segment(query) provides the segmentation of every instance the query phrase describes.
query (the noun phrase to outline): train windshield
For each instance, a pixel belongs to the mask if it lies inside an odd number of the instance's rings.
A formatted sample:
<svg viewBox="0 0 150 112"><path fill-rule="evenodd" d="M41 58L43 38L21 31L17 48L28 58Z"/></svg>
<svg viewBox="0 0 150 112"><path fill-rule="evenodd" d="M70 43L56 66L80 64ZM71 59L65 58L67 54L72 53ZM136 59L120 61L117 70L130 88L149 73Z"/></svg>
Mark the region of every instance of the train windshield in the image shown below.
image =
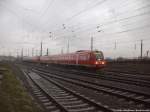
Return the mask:
<svg viewBox="0 0 150 112"><path fill-rule="evenodd" d="M101 52L98 52L94 53L96 57L96 60L103 60L104 58L103 53Z"/></svg>

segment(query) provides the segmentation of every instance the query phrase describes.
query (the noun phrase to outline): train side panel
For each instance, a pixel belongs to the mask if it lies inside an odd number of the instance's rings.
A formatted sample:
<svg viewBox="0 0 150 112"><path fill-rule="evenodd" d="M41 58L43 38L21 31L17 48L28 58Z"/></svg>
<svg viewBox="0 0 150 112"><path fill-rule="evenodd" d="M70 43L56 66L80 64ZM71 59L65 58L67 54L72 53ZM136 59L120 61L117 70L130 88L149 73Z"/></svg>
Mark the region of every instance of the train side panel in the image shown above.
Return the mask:
<svg viewBox="0 0 150 112"><path fill-rule="evenodd" d="M96 68L97 69L105 67L106 63L104 59L103 54L101 51L80 51L78 52L66 54L56 55L48 56L44 56L38 57L40 56L31 57L27 57L23 60L30 62L38 62L48 64L52 63L51 64L57 64L71 65L82 66L93 68Z"/></svg>

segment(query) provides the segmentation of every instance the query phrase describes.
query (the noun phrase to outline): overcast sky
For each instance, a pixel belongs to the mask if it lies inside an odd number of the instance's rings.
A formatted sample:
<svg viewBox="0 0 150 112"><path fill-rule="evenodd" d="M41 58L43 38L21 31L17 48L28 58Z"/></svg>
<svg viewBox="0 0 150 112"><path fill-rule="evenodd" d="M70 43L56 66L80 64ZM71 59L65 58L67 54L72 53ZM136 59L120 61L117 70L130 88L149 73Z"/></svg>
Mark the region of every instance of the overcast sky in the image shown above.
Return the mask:
<svg viewBox="0 0 150 112"><path fill-rule="evenodd" d="M34 54L40 50L40 43L42 40L44 49L43 53L46 53L46 48L50 48L49 49L50 54L57 54L61 52L61 48L65 53L67 50L67 44L69 40L70 47L69 51L74 52L77 50L90 49L90 38L93 37L94 39L94 49L103 50L105 57L116 57L120 56L127 57L136 57L140 55L140 40L143 40L144 48L144 55L146 55L146 51L150 49L150 0L0 0L0 55L17 55L17 51L20 54L22 47L24 50L24 55L27 55L29 50L31 56L33 47L34 49Z"/></svg>

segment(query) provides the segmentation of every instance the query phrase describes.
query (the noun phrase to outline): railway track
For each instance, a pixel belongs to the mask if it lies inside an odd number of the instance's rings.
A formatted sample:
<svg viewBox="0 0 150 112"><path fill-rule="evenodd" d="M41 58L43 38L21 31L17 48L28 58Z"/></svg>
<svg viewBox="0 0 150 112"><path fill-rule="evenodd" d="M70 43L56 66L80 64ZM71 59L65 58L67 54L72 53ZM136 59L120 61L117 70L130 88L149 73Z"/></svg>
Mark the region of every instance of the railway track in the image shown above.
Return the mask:
<svg viewBox="0 0 150 112"><path fill-rule="evenodd" d="M149 76L143 77L145 76L140 76L123 73L122 72L118 73L114 72L110 72L106 71L101 73L102 74L90 73L84 72L80 71L80 72L75 70L71 70L75 73L78 74L88 75L89 77L93 77L101 79L108 80L108 79L112 81L124 83L127 83L133 85L148 87L150 88L150 78Z"/></svg>
<svg viewBox="0 0 150 112"><path fill-rule="evenodd" d="M104 71L105 74L106 72L106 76L108 74L109 75L122 76L122 77L133 78L137 80L140 79L141 80L150 81L150 76L146 75L138 75L135 73L127 73L120 71L115 72L117 71Z"/></svg>
<svg viewBox="0 0 150 112"><path fill-rule="evenodd" d="M83 71L79 71L72 69L68 70L68 69L57 68L55 67L51 67L50 70L52 70L63 73L68 73L78 75L83 75L87 77L91 77L93 78L107 80L117 82L128 84L133 85L144 87L149 87L150 89L150 77L142 77L141 75L141 77L134 75L135 76L130 76L130 74L117 73L109 72L104 72L99 74L95 73L91 73ZM42 67L35 67L38 68L42 68L47 70L48 72L49 70L49 68L45 67L46 68Z"/></svg>
<svg viewBox="0 0 150 112"><path fill-rule="evenodd" d="M56 68L48 70L48 68L46 67L43 68L42 66L42 69L39 67L37 68L36 66L37 69L42 70L44 70L44 72L53 73L57 75L58 74L63 74L64 76L68 74L68 76L74 77L75 76L79 78L83 77L82 78L82 80L85 79L84 81L88 80L89 81L96 83L102 82L103 83L99 85L103 85L104 82L104 86L113 87L117 88L122 89L122 88L127 90L129 91L133 91L135 92L147 94L148 92L148 94L150 93L149 84L143 84L145 83L143 82L136 82L142 84L143 86L142 86L138 84L133 84L133 82L129 83L130 81L128 83L125 81L122 82L123 78L122 80L117 79L113 80L109 77L107 76L105 76L109 78L103 78L101 75L103 74L96 74L96 75L89 73L85 72L81 72L81 73L77 71L72 70L74 71L73 72L70 70L66 71L66 68L65 70L61 69L56 69ZM140 88L145 88L143 89ZM145 86L143 85L147 85Z"/></svg>
<svg viewBox="0 0 150 112"><path fill-rule="evenodd" d="M102 72L104 73L100 76L103 76L107 78L109 77L112 78L120 80L118 79L122 80L120 81L125 80L122 82L128 83L129 82L134 85L141 86L150 87L150 76L142 76L131 74L130 74L119 72L115 73L117 72L104 71L106 72Z"/></svg>
<svg viewBox="0 0 150 112"><path fill-rule="evenodd" d="M44 65L41 66L41 65L30 64L30 66L34 66L35 68L35 66L39 68L49 69L54 70L61 71L65 71L75 73L73 72L77 73L84 74L88 75L88 74L92 76L97 76L105 74L106 75L108 74L114 76L114 75L123 77L124 78L130 78L134 79L133 78L137 80L150 81L150 76L149 76L150 74L145 73L139 74L141 73L131 72L120 71L116 70L118 71L114 70L115 71L111 70L102 70L102 73L100 74L97 73L92 71L92 72L88 70L84 71L86 70L77 69L62 67L64 66L49 65L49 67Z"/></svg>
<svg viewBox="0 0 150 112"><path fill-rule="evenodd" d="M23 72L26 77L26 79L31 89L31 91L39 103L43 105L42 106L46 112L50 111L55 112L62 112L60 111L65 112L65 110L59 105L55 102L51 96L49 96L47 92L43 89L32 79L28 73L28 71L23 71Z"/></svg>
<svg viewBox="0 0 150 112"><path fill-rule="evenodd" d="M142 86L146 87L150 87L150 76L142 76L130 74L128 74L120 72L121 73L117 72L118 73L114 72L108 72L106 71L99 74L95 73L90 73L83 71L71 70L70 73L73 73L81 75L81 74L84 75L91 77L102 79L107 80L109 80L122 83L127 83L133 85L141 86L144 87Z"/></svg>
<svg viewBox="0 0 150 112"><path fill-rule="evenodd" d="M124 71L125 70L121 71L121 69L117 68L119 69L104 69L104 71L116 73L120 73L133 75L136 74L136 76L143 77L143 76L146 77L150 77L150 73L146 72L145 74L143 70L143 72L137 72L136 70L132 71L126 71L128 70Z"/></svg>
<svg viewBox="0 0 150 112"><path fill-rule="evenodd" d="M105 94L110 96L114 96L120 99L122 99L122 98L126 100L128 102L125 104L129 105L130 102L132 102L134 106L132 106L138 108L139 105L142 105L142 108L150 108L150 95L143 94L136 92L131 91L129 90L118 88L102 85L86 81L85 80L72 78L72 76L70 77L64 77L64 74L63 76L58 74L46 73L42 71L36 70L33 71L39 74L42 74L42 76L46 77L44 76L50 77L60 82L64 82L68 84L68 85L73 84L79 87L87 88L93 91L94 91Z"/></svg>
<svg viewBox="0 0 150 112"><path fill-rule="evenodd" d="M41 102L45 102L43 104L48 111L55 112L104 112L111 112L112 110L106 106L94 101L79 93L63 86L55 81L50 79L48 81L46 77L41 77L41 75L39 75L33 72L30 72L26 74L28 76L28 80L30 80L30 84L32 85L33 89L35 95L41 99ZM42 96L45 95L47 96Z"/></svg>

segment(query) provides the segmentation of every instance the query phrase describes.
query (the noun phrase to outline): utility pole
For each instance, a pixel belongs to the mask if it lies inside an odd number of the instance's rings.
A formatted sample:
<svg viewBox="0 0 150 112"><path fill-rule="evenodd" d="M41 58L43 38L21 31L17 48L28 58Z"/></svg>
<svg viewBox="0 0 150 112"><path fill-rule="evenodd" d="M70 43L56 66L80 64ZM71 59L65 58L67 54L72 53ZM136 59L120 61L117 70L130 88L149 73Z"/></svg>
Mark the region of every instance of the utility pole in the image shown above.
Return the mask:
<svg viewBox="0 0 150 112"><path fill-rule="evenodd" d="M69 52L69 46L70 48L69 44L69 40L68 39L67 51L68 54Z"/></svg>
<svg viewBox="0 0 150 112"><path fill-rule="evenodd" d="M11 61L11 52L9 52L9 61Z"/></svg>
<svg viewBox="0 0 150 112"><path fill-rule="evenodd" d="M28 55L29 58L29 48L27 49Z"/></svg>
<svg viewBox="0 0 150 112"><path fill-rule="evenodd" d="M48 57L49 53L48 49L47 47L47 52L46 54Z"/></svg>
<svg viewBox="0 0 150 112"><path fill-rule="evenodd" d="M16 50L17 56L17 60L19 58L19 54L18 49Z"/></svg>
<svg viewBox="0 0 150 112"><path fill-rule="evenodd" d="M143 57L143 40L141 40L141 60Z"/></svg>
<svg viewBox="0 0 150 112"><path fill-rule="evenodd" d="M147 50L146 55L147 53L147 57L148 59L149 51L149 50Z"/></svg>
<svg viewBox="0 0 150 112"><path fill-rule="evenodd" d="M115 42L114 48L116 51L117 45L117 43Z"/></svg>
<svg viewBox="0 0 150 112"><path fill-rule="evenodd" d="M63 54L63 48L61 48L61 54Z"/></svg>
<svg viewBox="0 0 150 112"><path fill-rule="evenodd" d="M24 55L23 51L23 47L21 51L21 57L23 61L23 55Z"/></svg>
<svg viewBox="0 0 150 112"><path fill-rule="evenodd" d="M91 51L93 51L93 37L91 37Z"/></svg>
<svg viewBox="0 0 150 112"><path fill-rule="evenodd" d="M34 55L34 48L32 48L32 58Z"/></svg>
<svg viewBox="0 0 150 112"><path fill-rule="evenodd" d="M40 56L42 56L43 44L41 40L41 45Z"/></svg>

